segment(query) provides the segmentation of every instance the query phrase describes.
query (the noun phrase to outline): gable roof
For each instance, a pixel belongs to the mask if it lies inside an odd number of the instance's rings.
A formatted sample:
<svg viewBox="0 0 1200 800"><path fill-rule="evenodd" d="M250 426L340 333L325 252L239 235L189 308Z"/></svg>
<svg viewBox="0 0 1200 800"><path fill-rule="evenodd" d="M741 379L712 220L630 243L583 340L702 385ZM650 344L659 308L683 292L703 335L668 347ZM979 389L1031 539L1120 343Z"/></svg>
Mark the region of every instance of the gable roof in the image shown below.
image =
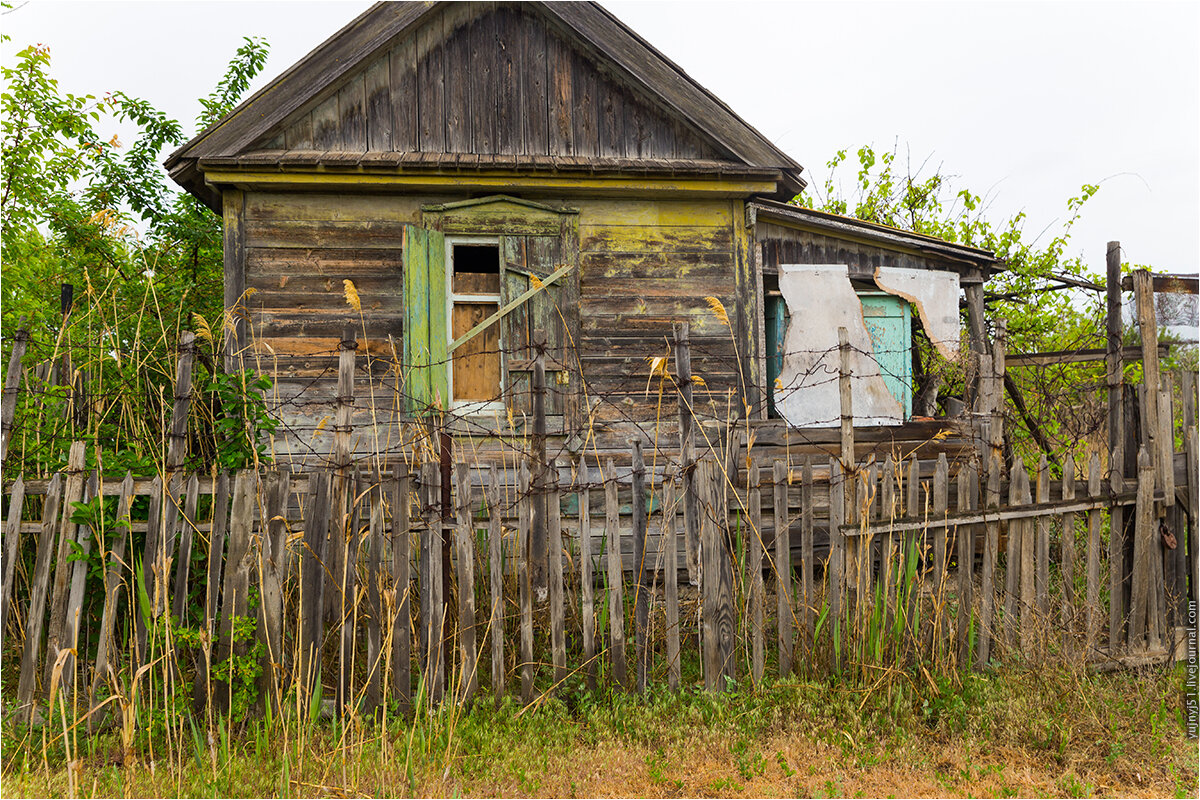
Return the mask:
<svg viewBox="0 0 1200 800"><path fill-rule="evenodd" d="M170 155L165 164L173 179L210 205L219 205L219 196L202 178L206 165L267 164L282 160L297 166L321 163L320 155L401 169L463 160L466 155L558 170L563 163L585 164L600 170L753 172L778 174L784 193L802 189L801 167L682 70L597 3L377 3L231 112ZM478 135L467 143L423 135L416 122L403 116L419 94L437 94L435 111L447 113L446 131L453 131L449 118L456 97L447 84L455 83L465 96L468 82L478 83L470 90L493 105L461 124L468 128L489 114L500 117L497 130L510 123L530 129L529 121L510 118L538 105L509 99L514 83L520 91L541 92L546 133L517 143ZM500 54L490 77L485 69L456 69L456 58L464 65L477 66L481 43L501 41L506 32L516 40ZM566 141L555 130L566 127Z"/></svg>

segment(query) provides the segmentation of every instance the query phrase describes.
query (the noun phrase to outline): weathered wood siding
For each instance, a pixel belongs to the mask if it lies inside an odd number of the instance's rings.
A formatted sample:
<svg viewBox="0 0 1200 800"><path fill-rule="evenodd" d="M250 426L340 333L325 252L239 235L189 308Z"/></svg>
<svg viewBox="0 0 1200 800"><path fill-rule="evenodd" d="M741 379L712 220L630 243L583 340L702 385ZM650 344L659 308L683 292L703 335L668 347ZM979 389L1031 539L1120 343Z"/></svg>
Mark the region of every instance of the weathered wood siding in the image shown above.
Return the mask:
<svg viewBox="0 0 1200 800"><path fill-rule="evenodd" d="M873 277L875 268L879 266L918 269L940 268L961 270L964 265L923 254L909 253L866 242L858 242L848 238L839 238L812 231L795 228L760 219L756 226L756 237L762 248L762 270L764 274L778 274L780 264L849 264L851 278L867 280Z"/></svg>
<svg viewBox="0 0 1200 800"><path fill-rule="evenodd" d="M421 196L249 193L244 196L245 306L249 314L246 360L275 375L272 403L282 423L275 445L279 457L306 460L330 450L336 395L336 359L343 326L350 323L360 330L354 421L356 449L366 452L384 442L397 447L401 436L396 364L404 350L403 262L404 224L442 224L421 207L453 199ZM740 386L734 333L710 308L705 297L717 297L736 326L738 237L745 234L739 200L538 198L547 205L578 209L579 276L569 297L578 304L577 361L569 350L564 361L573 371L568 385L576 390L585 422L590 410L599 445L625 451L635 423L659 422L660 444L670 444L676 438L678 411L669 379L659 400L659 377L650 380L650 357L670 356L673 324L690 321L693 373L704 381L694 389L697 414L724 419L730 408L729 392ZM352 310L345 297L345 279L354 281L362 311ZM527 224L536 228L542 215L532 211Z"/></svg>
<svg viewBox="0 0 1200 800"><path fill-rule="evenodd" d="M740 200L642 200L632 199L592 203L581 207L580 223L582 352L581 357L590 395L603 400L594 417L617 436L622 421L663 421L664 436L674 431L678 412L672 385L667 381L660 404L657 376L650 381L650 357L671 356L673 324L690 321L694 372L705 384L696 386L697 413L711 412L715 402L723 419L727 405L726 390L738 387L734 334L710 308L705 298L712 295L722 302L732 322L736 305L736 229L742 219ZM671 357L666 366L675 368Z"/></svg>
<svg viewBox="0 0 1200 800"><path fill-rule="evenodd" d="M404 223L419 220L422 198L361 195L246 193L243 225L245 293L243 303L249 315L245 362L276 376L270 401L281 424L276 437L277 457L301 459L331 451L337 384L337 351L345 324L359 328L359 357L355 393L358 398L374 397L375 411L360 399L353 415L356 450L374 449L376 432L382 441L399 436L388 411L396 406L394 354L403 353L403 271ZM353 281L361 303L361 314L349 306L343 281ZM375 421L385 423L373 431Z"/></svg>
<svg viewBox="0 0 1200 800"><path fill-rule="evenodd" d="M726 158L706 137L676 118L592 54L586 53L536 7L505 3L456 3L430 14L414 31L295 113L251 149L307 151L452 153L470 155L519 155L722 160Z"/></svg>

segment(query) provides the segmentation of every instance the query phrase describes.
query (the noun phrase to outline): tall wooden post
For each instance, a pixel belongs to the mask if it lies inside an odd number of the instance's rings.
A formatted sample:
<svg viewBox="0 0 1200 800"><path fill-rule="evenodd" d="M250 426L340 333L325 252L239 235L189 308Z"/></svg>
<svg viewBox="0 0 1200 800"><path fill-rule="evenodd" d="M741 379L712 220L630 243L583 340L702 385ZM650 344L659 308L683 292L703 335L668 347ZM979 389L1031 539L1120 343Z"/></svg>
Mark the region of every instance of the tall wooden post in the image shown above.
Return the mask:
<svg viewBox="0 0 1200 800"><path fill-rule="evenodd" d="M535 602L542 603L546 601L548 589L547 506L546 498L547 484L545 396L545 334L540 329L534 332L535 353L532 377L532 396L533 434L531 443L533 468L533 492L531 506L530 552L530 576Z"/></svg>
<svg viewBox="0 0 1200 800"><path fill-rule="evenodd" d="M680 470L684 511L684 535L686 564L690 582L697 586L699 579L699 559L698 550L699 512L695 478L695 418L693 412L693 386L690 361L689 323L683 322L674 327L675 353L678 388L680 393L679 406L680 432Z"/></svg>
<svg viewBox="0 0 1200 800"><path fill-rule="evenodd" d="M648 640L649 631L650 571L647 566L647 522L645 488L645 466L640 437L630 440L632 464L631 487L632 495L631 510L634 545L634 569L636 660L636 688L639 693L645 693L648 682L650 650Z"/></svg>
<svg viewBox="0 0 1200 800"><path fill-rule="evenodd" d="M844 501L843 524L853 524L856 520L857 505L856 501L857 491L855 446L851 364L851 352L847 329L841 326L838 330L839 347L840 446L840 463ZM858 583L850 576L856 576L858 571L858 538L848 538L840 534L836 537L842 554L843 586L853 605L856 601Z"/></svg>

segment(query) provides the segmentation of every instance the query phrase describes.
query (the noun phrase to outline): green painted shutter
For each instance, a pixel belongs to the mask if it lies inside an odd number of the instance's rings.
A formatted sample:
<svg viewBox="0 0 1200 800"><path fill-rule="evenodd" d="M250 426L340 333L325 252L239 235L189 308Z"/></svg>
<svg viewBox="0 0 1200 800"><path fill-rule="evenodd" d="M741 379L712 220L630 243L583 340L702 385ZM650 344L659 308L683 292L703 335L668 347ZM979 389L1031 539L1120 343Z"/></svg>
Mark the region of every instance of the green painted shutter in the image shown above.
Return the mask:
<svg viewBox="0 0 1200 800"><path fill-rule="evenodd" d="M439 232L408 225L405 233L404 262L405 312L404 347L404 368L406 372L406 392L409 410L417 414L427 413L431 408L445 408L448 401L447 371L448 367L447 338L448 334L444 236Z"/></svg>
<svg viewBox="0 0 1200 800"><path fill-rule="evenodd" d="M871 338L875 356L886 386L895 399L902 404L905 420L912 416L912 367L911 314L909 303L902 298L891 295L860 294L864 320Z"/></svg>

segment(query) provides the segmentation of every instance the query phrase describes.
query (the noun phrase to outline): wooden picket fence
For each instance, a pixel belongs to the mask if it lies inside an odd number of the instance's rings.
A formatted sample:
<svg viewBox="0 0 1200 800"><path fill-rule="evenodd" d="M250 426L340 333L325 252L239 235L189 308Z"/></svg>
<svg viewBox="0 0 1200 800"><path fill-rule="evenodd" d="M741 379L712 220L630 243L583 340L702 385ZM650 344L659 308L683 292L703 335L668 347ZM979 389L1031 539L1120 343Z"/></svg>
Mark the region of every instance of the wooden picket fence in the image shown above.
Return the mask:
<svg viewBox="0 0 1200 800"><path fill-rule="evenodd" d="M18 479L8 488L3 611L8 630L24 639L15 709L29 717L61 669L60 692L77 687L90 709L107 697L117 674L164 657L197 678L249 644L233 638L237 618L251 618L261 650L261 698L277 705L293 689L332 688L339 709L375 710L383 701L410 708L419 685L424 703L467 702L485 686L498 699L516 682L524 703L576 682L641 690L658 681L678 688L688 665L697 664L709 690L776 672L780 675L861 657L871 615L900 623L896 649L963 668L1014 658L1037 662L1058 658L1102 664L1123 658L1167 659L1181 639L1189 571L1183 525L1174 551L1152 523L1155 481L1146 456L1137 484L1104 487L1098 457L1080 480L1068 460L1061 480L1051 480L1044 459L1031 478L1020 464L1004 482L996 468L981 475L971 463L884 460L846 470L839 459L765 460L728 437L723 451L705 452L691 471L646 468L638 443L631 446L630 466L521 462L515 474L462 462L454 464L447 506L438 461L380 476L353 470L320 470L297 476L282 470L115 480L83 471L83 444L72 447L68 471L40 481ZM72 504L100 495L115 498L115 516L82 523L72 520ZM213 650L205 656L173 647L167 621L202 631ZM84 597L88 549L94 540L103 551L104 597ZM16 593L15 555L24 534L37 535L36 564ZM1124 563L1123 518L1135 519L1131 564ZM547 538L544 560L536 558L533 540L542 524ZM837 619L842 633L835 659L828 629ZM131 533L145 535L142 553L130 552ZM699 558L689 566L689 537Z"/></svg>

